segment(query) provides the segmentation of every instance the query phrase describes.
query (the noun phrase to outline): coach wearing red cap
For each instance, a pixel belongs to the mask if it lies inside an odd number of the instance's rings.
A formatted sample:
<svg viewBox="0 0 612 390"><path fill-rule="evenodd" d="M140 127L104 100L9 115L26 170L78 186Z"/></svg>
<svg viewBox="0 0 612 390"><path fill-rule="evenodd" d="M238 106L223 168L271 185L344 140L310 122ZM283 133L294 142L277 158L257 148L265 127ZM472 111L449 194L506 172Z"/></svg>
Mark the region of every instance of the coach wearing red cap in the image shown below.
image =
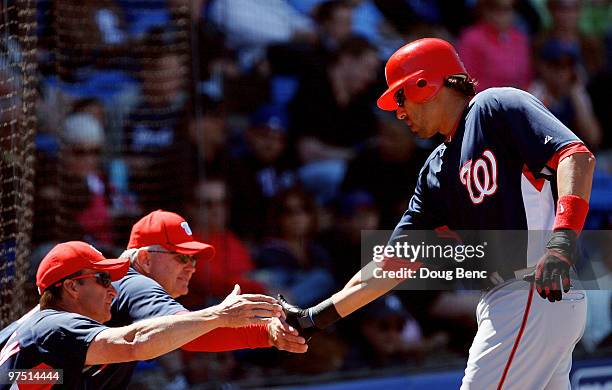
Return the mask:
<svg viewBox="0 0 612 390"><path fill-rule="evenodd" d="M88 375L101 371L105 364L150 359L171 351L202 334L220 326L241 326L265 322L257 315L280 316L280 307L271 298L260 296L240 296L233 294L217 306L180 316L168 316L156 318L117 328L110 328L101 324L111 319L111 304L117 293L111 282L116 281L125 276L129 266L129 259L107 259L92 246L83 242L73 241L56 245L42 260L36 275L36 282L40 295L40 310L34 310L20 320L18 326L0 353L0 390L12 386L6 383L9 371L19 369L54 369L63 371L62 385L66 388L88 387ZM117 388L107 384L95 388Z"/></svg>
<svg viewBox="0 0 612 390"><path fill-rule="evenodd" d="M161 210L157 210L145 216L133 226L127 250L121 256L130 258L131 266L125 277L114 284L117 294L112 306L112 320L106 324L112 326L125 326L147 318L170 315L191 313L173 298L187 294L190 279L195 270L195 261L214 261L214 248L207 244L194 240L189 224L178 214ZM292 352L305 352L307 347L303 338L298 336L297 331L279 319L273 319L269 322L238 328L222 327L214 330L182 346L185 350L205 352L215 352L249 348L274 347ZM91 377L92 385L96 388L104 386L115 388L124 388L130 380L135 364L131 363L111 365L98 374ZM240 295L240 288L236 286L232 294L241 297L260 296L251 294Z"/></svg>

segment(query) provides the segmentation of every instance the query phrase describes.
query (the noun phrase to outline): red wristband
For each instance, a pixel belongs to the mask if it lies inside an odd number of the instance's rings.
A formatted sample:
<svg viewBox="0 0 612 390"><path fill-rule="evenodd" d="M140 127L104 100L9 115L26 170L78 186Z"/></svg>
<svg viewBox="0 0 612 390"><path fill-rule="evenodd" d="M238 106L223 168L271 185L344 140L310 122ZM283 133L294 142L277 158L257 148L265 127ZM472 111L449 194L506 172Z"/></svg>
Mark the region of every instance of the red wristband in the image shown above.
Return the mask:
<svg viewBox="0 0 612 390"><path fill-rule="evenodd" d="M557 206L557 210L553 230L566 229L570 229L574 231L578 234L580 234L584 226L585 220L588 212L589 206L588 202L576 195L564 195L558 199Z"/></svg>
<svg viewBox="0 0 612 390"><path fill-rule="evenodd" d="M229 351L241 349L266 348L271 346L268 336L268 329L265 323L260 325L252 325L240 328L217 328L189 342L182 346L182 350L202 352L216 352Z"/></svg>

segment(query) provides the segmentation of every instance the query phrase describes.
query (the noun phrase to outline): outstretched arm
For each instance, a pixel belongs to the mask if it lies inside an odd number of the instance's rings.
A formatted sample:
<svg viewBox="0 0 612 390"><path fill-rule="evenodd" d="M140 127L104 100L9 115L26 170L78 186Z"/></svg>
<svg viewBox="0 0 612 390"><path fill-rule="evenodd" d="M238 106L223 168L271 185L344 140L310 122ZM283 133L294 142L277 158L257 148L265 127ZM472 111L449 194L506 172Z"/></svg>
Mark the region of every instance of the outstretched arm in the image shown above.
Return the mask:
<svg viewBox="0 0 612 390"><path fill-rule="evenodd" d="M419 267L419 263L410 263L403 260L398 260L391 258L378 263L374 261L370 262L353 276L343 289L333 295L328 299L315 306L305 309L294 306L285 301L281 295L279 299L287 317L287 322L298 330L301 335L307 338L317 331L326 328L341 318L345 317L383 295L395 287L405 279L389 277L381 272L383 271L409 267Z"/></svg>
<svg viewBox="0 0 612 390"><path fill-rule="evenodd" d="M282 313L281 307L277 304L275 299L265 296L252 294L246 295L239 295L239 289L237 285L235 289L221 304L202 310L188 313L179 316L173 315L143 320L124 327L105 329L97 335L88 348L85 364L89 365L113 363L151 359L178 348L197 337L218 327L241 327L253 324L260 324L267 323L270 317L280 317Z"/></svg>
<svg viewBox="0 0 612 390"><path fill-rule="evenodd" d="M333 295L331 299L336 309L341 317L345 317L364 306L385 294L405 279L383 278L374 276L374 270L381 267L381 264L372 261L355 274L348 282L343 289Z"/></svg>

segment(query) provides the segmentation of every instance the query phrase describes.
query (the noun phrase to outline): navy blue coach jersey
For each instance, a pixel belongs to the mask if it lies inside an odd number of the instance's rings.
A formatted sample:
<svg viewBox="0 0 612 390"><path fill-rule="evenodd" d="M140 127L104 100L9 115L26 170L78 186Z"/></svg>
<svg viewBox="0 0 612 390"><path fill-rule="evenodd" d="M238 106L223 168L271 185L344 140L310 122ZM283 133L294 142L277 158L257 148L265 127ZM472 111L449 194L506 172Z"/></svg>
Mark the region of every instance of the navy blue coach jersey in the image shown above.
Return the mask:
<svg viewBox="0 0 612 390"><path fill-rule="evenodd" d="M177 302L154 280L145 276L130 268L127 274L120 280L112 283L118 293L111 307L112 319L104 325L114 327L127 326L139 320L166 315L172 315L187 310ZM103 389L103 388L114 389L126 388L132 375L136 362L129 362L105 365L98 369L87 370L85 379L88 388ZM41 314L37 306L19 320L9 325L0 332L0 347L12 344L18 334L16 330L24 323L28 323L29 318Z"/></svg>
<svg viewBox="0 0 612 390"><path fill-rule="evenodd" d="M137 321L149 318L175 314L188 311L170 296L156 281L139 273L131 267L127 274L120 280L112 283L118 293L111 307L112 319L104 325L114 327L127 326ZM87 379L88 384L95 388L121 389L127 387L137 362L111 364L96 372L92 372Z"/></svg>
<svg viewBox="0 0 612 390"><path fill-rule="evenodd" d="M490 88L476 95L468 104L453 136L434 150L421 169L415 191L409 203L408 208L396 228L393 237L398 237L401 231L417 229L429 230L444 226L454 230L551 230L554 222L556 190L554 171L546 165L555 153L567 145L581 141L545 108L543 104L527 92L512 88ZM527 265L533 265L538 258L530 257ZM543 254L543 242L535 253ZM521 264L516 269L525 267L524 257Z"/></svg>
<svg viewBox="0 0 612 390"><path fill-rule="evenodd" d="M49 309L45 309L34 313L23 322L9 342L5 345L0 355L0 377L7 378L7 370L12 369L52 368L63 370L63 385L43 385L37 388L90 388L84 382L84 371L89 367L85 367L85 361L88 348L95 336L107 327L89 318L79 314ZM0 389L9 389L11 385L0 385Z"/></svg>

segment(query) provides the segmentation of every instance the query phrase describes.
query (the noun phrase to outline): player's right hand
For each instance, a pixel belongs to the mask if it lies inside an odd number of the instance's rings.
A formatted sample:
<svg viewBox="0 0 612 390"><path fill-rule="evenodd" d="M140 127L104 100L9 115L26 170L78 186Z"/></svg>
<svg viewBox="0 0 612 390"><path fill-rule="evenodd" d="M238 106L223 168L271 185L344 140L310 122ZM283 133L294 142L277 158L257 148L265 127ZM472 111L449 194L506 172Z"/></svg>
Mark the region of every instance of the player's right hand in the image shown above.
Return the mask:
<svg viewBox="0 0 612 390"><path fill-rule="evenodd" d="M276 299L265 295L257 294L247 294L241 295L240 286L236 284L233 291L219 304L215 308L214 312L222 321L224 327L242 327L254 324L268 323L271 318L278 318L283 316L283 309Z"/></svg>
<svg viewBox="0 0 612 390"><path fill-rule="evenodd" d="M540 259L537 264L534 274L527 276L534 279L536 291L543 299L547 299L551 302L562 301L562 292L569 292L571 285L569 271L575 261L575 251L576 233L570 230L560 230L553 233L547 245L547 251Z"/></svg>
<svg viewBox="0 0 612 390"><path fill-rule="evenodd" d="M309 314L308 309L303 309L297 306L290 304L280 293L278 296L278 300L283 309L286 318L286 322L298 331L300 335L308 341L319 330Z"/></svg>

